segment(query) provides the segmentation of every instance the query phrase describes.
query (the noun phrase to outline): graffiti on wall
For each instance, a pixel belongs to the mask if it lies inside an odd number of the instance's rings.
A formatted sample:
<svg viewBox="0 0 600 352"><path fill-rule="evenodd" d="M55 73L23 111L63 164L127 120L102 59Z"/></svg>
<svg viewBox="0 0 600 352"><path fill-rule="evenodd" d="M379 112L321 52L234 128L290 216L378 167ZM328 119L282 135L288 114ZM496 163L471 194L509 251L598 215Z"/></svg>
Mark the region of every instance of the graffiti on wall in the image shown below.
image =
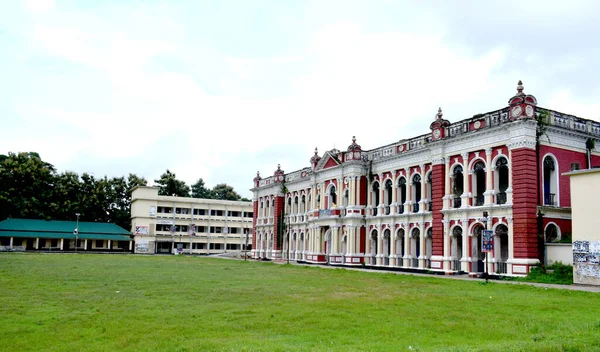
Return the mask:
<svg viewBox="0 0 600 352"><path fill-rule="evenodd" d="M575 274L580 278L587 277L600 279L600 241L573 241L573 262Z"/></svg>

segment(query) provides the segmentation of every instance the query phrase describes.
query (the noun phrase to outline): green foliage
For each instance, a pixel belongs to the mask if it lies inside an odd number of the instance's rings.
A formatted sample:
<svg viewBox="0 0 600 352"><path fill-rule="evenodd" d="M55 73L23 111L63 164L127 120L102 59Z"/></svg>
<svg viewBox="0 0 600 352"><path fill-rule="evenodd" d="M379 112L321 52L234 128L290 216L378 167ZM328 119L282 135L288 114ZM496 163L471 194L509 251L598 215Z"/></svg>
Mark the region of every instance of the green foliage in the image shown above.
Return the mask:
<svg viewBox="0 0 600 352"><path fill-rule="evenodd" d="M592 138L588 138L586 141L586 149L590 151L594 149L596 144L596 140Z"/></svg>
<svg viewBox="0 0 600 352"><path fill-rule="evenodd" d="M226 200L238 201L241 197L238 193L234 191L233 187L228 185L224 183L220 183L222 184L218 184L212 189L212 193L213 199Z"/></svg>
<svg viewBox="0 0 600 352"><path fill-rule="evenodd" d="M162 174L158 180L154 180L154 182L159 188L159 195L171 196L186 197L190 197L190 187L186 185L184 181L179 180L176 178L176 174L171 172L167 169L165 173Z"/></svg>
<svg viewBox="0 0 600 352"><path fill-rule="evenodd" d="M10 153L4 157L0 167L0 219L18 216L24 218L48 219L53 215L50 203L54 182L55 169L52 165L41 160L38 153L28 152L30 153Z"/></svg>
<svg viewBox="0 0 600 352"><path fill-rule="evenodd" d="M547 129L550 124L550 112L547 110L542 110L536 117L537 124L536 133L536 141L539 146L541 136L547 136Z"/></svg>
<svg viewBox="0 0 600 352"><path fill-rule="evenodd" d="M214 198L212 191L205 186L205 184L204 179L200 178L191 186L191 195L193 198L212 199Z"/></svg>
<svg viewBox="0 0 600 352"><path fill-rule="evenodd" d="M565 290L552 290L526 285L496 283L484 285L471 281L354 271L250 261L181 256L4 254L0 259L0 351L381 351L596 351L600 349L599 332L600 305L594 304L599 293Z"/></svg>
<svg viewBox="0 0 600 352"><path fill-rule="evenodd" d="M121 177L96 179L93 175L85 173L80 176L76 173L69 171L57 174L54 168L51 164L42 161L38 153L22 153L16 154L11 153L0 160L0 219L10 218L19 218L52 219L57 220L76 220L76 213L80 214L80 220L87 221L111 222L128 229L130 228L130 218L131 190L138 185L147 185L146 180L134 174L129 174L128 178Z"/></svg>
<svg viewBox="0 0 600 352"><path fill-rule="evenodd" d="M139 185L147 185L147 181L143 178L131 173L126 177L98 178L87 173L79 174L69 171L57 173L53 165L42 160L37 152L9 153L7 155L0 155L0 221L9 218L20 218L66 220L75 220L78 212L80 221L107 222L114 223L126 229L131 229L130 213L132 189ZM205 187L204 182L201 178L192 187L192 196L200 198L208 198L228 200L240 200L240 195L235 192L231 186L220 184L210 190ZM183 181L177 180L176 175L168 170L156 182L159 187L159 194L190 197L190 188Z"/></svg>
<svg viewBox="0 0 600 352"><path fill-rule="evenodd" d="M532 268L527 276L527 277L518 279L521 281L545 283L556 284L563 284L568 285L573 284L573 267L570 265L565 265L560 262L556 262L551 265L547 266L540 265Z"/></svg>

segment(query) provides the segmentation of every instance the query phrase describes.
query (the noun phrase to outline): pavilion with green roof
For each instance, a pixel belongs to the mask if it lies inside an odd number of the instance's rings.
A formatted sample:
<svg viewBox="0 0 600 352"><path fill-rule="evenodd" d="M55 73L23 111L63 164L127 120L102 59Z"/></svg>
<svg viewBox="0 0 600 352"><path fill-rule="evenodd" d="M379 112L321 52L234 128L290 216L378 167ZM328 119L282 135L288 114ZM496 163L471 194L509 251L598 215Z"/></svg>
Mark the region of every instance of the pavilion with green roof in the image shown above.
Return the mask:
<svg viewBox="0 0 600 352"><path fill-rule="evenodd" d="M0 222L0 251L24 251L28 250L57 251L91 251L114 252L131 252L133 248L131 233L123 228L112 223L86 222L27 219L8 219Z"/></svg>

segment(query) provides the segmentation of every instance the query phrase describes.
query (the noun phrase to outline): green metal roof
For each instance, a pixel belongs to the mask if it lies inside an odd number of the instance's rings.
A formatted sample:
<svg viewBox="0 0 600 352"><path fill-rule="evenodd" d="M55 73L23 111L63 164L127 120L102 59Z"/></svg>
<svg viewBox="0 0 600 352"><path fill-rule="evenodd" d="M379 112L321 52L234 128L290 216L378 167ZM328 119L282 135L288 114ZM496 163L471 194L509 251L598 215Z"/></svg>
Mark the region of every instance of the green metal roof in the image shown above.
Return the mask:
<svg viewBox="0 0 600 352"><path fill-rule="evenodd" d="M79 239L96 239L119 240L130 240L131 233L123 228L112 223L88 222L65 221L49 220L51 221L32 219L8 219L0 222L0 237L22 237L45 238L56 238L75 239L74 230L79 226Z"/></svg>
<svg viewBox="0 0 600 352"><path fill-rule="evenodd" d="M32 219L8 219L0 222L0 230L27 231L67 232L72 233L77 226L77 222L75 221L42 220ZM129 235L130 232L117 225L112 223L90 222L82 222L81 220L78 224L80 234L85 233L118 234L125 235Z"/></svg>
<svg viewBox="0 0 600 352"><path fill-rule="evenodd" d="M46 232L24 231L0 231L0 237L9 237L28 238L32 238L61 239L59 238L68 239L75 239L76 237L73 233L69 234L64 232ZM79 237L80 240L90 239L99 240L107 240L130 241L132 240L131 237L124 235L98 234L91 234L87 233L85 234L80 234Z"/></svg>

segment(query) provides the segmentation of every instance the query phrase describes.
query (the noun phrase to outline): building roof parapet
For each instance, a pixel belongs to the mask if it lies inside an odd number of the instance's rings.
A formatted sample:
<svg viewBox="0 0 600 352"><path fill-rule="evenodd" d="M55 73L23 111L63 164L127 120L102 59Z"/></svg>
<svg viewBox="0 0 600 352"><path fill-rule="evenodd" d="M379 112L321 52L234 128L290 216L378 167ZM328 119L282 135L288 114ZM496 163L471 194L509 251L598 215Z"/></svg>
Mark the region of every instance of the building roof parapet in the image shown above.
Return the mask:
<svg viewBox="0 0 600 352"><path fill-rule="evenodd" d="M354 136L351 144L348 148L348 153L355 151L363 152L359 159L343 158L343 162L362 163L369 161L391 159L405 153L428 148L430 143L435 143L441 141L446 141L472 133L490 129L526 118L533 120L529 111L533 108L538 119L542 113L547 112L546 124L554 127L586 134L600 138L600 122L582 118L537 106L537 99L532 95L523 93L523 84L519 80L517 88L517 94L509 100L509 106L482 114L477 114L469 118L452 123L444 119L440 108L436 117L436 121L448 122L440 125L445 131L441 139L433 139L430 133L403 140L367 151L361 149ZM311 161L314 171L307 167L285 176L285 180L290 182L298 179L298 174L302 175L305 171L307 176L314 172L322 171L317 168L317 163L323 164L322 158L318 154L317 148ZM517 115L513 112L511 118L511 109L517 105L522 105L528 109L527 115ZM259 180L258 188L268 186L277 181L273 177ZM337 159L338 155L346 154L337 150L326 152L331 157L335 157L338 164L342 161ZM513 119L514 115L518 117Z"/></svg>

